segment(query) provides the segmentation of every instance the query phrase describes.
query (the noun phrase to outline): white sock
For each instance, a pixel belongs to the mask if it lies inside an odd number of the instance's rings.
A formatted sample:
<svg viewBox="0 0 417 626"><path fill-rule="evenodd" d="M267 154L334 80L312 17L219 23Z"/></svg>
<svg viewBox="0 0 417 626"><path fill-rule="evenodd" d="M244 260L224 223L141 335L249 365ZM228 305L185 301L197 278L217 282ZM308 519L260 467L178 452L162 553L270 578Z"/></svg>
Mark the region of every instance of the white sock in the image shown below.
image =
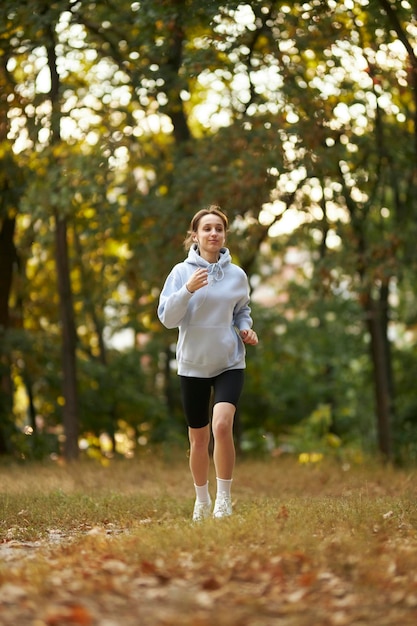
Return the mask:
<svg viewBox="0 0 417 626"><path fill-rule="evenodd" d="M200 486L194 484L196 495L197 500L202 503L208 503L210 500L209 492L208 487L209 483L208 482L204 485Z"/></svg>
<svg viewBox="0 0 417 626"><path fill-rule="evenodd" d="M231 491L232 479L229 479L229 480L217 478L217 496L226 496L230 497Z"/></svg>

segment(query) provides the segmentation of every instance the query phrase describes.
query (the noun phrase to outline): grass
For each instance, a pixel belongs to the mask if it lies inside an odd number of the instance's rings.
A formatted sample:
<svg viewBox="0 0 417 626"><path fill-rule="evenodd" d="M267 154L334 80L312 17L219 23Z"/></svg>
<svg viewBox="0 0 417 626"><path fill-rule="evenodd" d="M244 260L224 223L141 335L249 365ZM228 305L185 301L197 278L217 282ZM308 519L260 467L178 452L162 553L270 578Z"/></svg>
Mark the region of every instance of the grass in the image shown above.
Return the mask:
<svg viewBox="0 0 417 626"><path fill-rule="evenodd" d="M283 626L343 626L349 624L407 625L417 623L417 493L416 472L365 464L345 470L335 462L325 461L319 466L300 466L294 458L238 461L233 488L234 516L224 520L209 520L197 526L190 523L194 495L185 456L166 459L150 455L139 460L111 462L107 468L88 461L60 466L44 464L0 467L0 608L4 624L70 624L102 624L105 615L109 624L156 624L261 626L278 623ZM9 603L1 594L8 584L20 589L24 602ZM45 598L44 605L35 602L34 598ZM212 493L216 477L211 476ZM7 557L1 561L1 548Z"/></svg>

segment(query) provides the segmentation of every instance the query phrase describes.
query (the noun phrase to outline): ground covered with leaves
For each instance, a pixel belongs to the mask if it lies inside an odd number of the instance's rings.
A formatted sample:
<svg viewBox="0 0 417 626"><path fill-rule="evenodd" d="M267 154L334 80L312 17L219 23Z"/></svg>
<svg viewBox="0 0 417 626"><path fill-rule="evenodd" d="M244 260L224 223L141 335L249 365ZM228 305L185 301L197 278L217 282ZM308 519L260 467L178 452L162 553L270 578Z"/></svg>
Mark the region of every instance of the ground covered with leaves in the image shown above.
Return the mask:
<svg viewBox="0 0 417 626"><path fill-rule="evenodd" d="M364 465L350 467L326 460L318 466L300 466L295 459L270 459L263 461L239 461L233 486L234 516L193 525L190 520L193 503L193 491L186 458L157 458L150 455L140 460L112 461L107 467L85 462L65 466L49 465L0 466L0 613L3 626L122 626L213 626L279 626L413 625L417 623L417 495L416 472ZM210 479L214 493L215 476Z"/></svg>

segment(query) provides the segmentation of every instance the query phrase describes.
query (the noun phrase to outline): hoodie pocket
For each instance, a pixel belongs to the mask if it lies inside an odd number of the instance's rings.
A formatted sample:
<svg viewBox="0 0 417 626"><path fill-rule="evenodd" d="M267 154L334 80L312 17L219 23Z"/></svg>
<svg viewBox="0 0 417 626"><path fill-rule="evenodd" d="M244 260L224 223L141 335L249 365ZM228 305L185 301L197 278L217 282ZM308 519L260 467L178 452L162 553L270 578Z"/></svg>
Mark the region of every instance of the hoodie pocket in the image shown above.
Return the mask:
<svg viewBox="0 0 417 626"><path fill-rule="evenodd" d="M187 363L192 364L198 367L228 367L235 364L239 359L239 342L237 334L233 327L188 327L182 342L182 346L178 346L178 360Z"/></svg>

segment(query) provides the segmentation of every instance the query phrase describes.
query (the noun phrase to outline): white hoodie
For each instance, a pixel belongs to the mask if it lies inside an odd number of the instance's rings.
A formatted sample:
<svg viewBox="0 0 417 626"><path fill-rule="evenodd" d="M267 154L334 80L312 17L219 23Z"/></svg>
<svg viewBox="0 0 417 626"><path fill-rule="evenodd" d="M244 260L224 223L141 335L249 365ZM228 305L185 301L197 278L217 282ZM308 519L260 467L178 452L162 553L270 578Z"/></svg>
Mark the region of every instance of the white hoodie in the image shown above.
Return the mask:
<svg viewBox="0 0 417 626"><path fill-rule="evenodd" d="M204 378L210 378L230 369L245 369L245 346L238 331L252 328L252 323L249 304L249 290L247 276L243 270L231 262L230 251L222 247L218 263L210 264L198 254L197 244L193 244L185 261L174 266L167 278L160 296L158 315L161 322L168 328L179 328L176 356L179 375ZM208 268L209 280L208 285L191 294L187 289L185 284L198 267Z"/></svg>

